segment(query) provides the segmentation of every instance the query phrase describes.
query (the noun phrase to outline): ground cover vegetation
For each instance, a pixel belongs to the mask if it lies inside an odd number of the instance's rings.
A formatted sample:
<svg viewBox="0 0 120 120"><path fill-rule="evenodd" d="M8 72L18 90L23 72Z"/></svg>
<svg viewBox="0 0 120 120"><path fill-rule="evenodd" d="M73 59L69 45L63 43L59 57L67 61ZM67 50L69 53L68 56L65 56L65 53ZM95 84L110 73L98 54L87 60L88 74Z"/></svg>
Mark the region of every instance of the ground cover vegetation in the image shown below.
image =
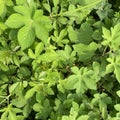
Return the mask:
<svg viewBox="0 0 120 120"><path fill-rule="evenodd" d="M0 120L120 120L120 0L0 0Z"/></svg>

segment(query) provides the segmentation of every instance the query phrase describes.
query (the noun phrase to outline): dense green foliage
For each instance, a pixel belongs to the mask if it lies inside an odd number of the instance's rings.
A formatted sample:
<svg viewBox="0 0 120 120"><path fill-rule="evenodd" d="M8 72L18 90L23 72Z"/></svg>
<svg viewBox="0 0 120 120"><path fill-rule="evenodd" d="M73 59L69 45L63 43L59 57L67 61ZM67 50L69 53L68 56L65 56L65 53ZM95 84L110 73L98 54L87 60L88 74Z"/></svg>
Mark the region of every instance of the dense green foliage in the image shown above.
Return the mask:
<svg viewBox="0 0 120 120"><path fill-rule="evenodd" d="M120 7L120 0L0 0L0 120L120 120Z"/></svg>

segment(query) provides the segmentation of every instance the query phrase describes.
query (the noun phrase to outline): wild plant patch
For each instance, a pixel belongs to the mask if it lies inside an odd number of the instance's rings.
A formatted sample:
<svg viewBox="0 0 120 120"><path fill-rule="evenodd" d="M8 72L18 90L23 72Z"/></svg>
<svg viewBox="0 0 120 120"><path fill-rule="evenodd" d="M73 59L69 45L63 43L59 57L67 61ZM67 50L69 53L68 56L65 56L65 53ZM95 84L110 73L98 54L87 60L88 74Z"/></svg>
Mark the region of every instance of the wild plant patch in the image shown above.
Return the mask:
<svg viewBox="0 0 120 120"><path fill-rule="evenodd" d="M0 120L120 120L120 0L112 1L114 0L0 0Z"/></svg>

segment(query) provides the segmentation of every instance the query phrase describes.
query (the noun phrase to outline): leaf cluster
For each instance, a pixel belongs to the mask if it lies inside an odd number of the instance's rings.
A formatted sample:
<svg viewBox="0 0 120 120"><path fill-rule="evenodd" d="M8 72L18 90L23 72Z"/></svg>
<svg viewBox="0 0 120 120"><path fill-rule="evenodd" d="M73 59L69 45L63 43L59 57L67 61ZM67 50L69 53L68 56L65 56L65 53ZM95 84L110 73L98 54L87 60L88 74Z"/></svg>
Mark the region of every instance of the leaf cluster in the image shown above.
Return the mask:
<svg viewBox="0 0 120 120"><path fill-rule="evenodd" d="M37 0L0 0L0 120L119 120L120 118L120 51L120 19L119 0L114 1L110 0Z"/></svg>

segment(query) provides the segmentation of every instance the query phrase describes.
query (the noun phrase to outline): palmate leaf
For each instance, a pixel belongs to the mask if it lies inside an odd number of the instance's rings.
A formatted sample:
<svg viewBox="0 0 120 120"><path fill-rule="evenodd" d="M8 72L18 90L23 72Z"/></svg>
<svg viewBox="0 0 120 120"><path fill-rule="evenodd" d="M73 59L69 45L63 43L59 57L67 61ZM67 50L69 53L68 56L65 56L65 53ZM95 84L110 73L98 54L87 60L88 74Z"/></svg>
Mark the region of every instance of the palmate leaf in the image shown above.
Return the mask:
<svg viewBox="0 0 120 120"><path fill-rule="evenodd" d="M68 45L66 45L64 50L59 50L57 51L58 55L63 62L64 60L64 64L67 63L71 64L72 63L74 62L76 58L75 57L76 53L73 51L72 50L70 46Z"/></svg>
<svg viewBox="0 0 120 120"><path fill-rule="evenodd" d="M33 44L35 37L35 35L33 29L32 30L31 26L25 26L21 28L18 33L18 41L20 45L22 50L23 50L29 47Z"/></svg>
<svg viewBox="0 0 120 120"><path fill-rule="evenodd" d="M80 29L79 32L79 41L77 42L81 43L88 44L92 41L92 39L93 30L89 23L85 22L87 23L84 23L82 24Z"/></svg>
<svg viewBox="0 0 120 120"><path fill-rule="evenodd" d="M90 60L99 46L99 45L94 42L91 43L88 45L81 44L83 43L73 45L74 50L78 55L80 61L85 62Z"/></svg>
<svg viewBox="0 0 120 120"><path fill-rule="evenodd" d="M113 72L115 74L116 78L120 84L120 73L119 75L120 69L120 56L113 56L108 58L107 57L107 61L110 63L106 66L106 74Z"/></svg>
<svg viewBox="0 0 120 120"><path fill-rule="evenodd" d="M117 24L113 27L111 27L111 30L109 30L105 28L103 28L103 35L104 41L101 43L105 46L109 46L111 50L116 51L119 49L120 45L120 40L119 42L120 38L120 23Z"/></svg>
<svg viewBox="0 0 120 120"><path fill-rule="evenodd" d="M70 75L64 82L64 87L69 90L73 90L75 89L77 94L82 93L83 93L88 89L94 89L95 91L96 87L96 80L94 76L94 72L92 70L88 70L88 69L83 67L80 69L79 69L76 67L72 67L71 69L74 74L75 75Z"/></svg>

